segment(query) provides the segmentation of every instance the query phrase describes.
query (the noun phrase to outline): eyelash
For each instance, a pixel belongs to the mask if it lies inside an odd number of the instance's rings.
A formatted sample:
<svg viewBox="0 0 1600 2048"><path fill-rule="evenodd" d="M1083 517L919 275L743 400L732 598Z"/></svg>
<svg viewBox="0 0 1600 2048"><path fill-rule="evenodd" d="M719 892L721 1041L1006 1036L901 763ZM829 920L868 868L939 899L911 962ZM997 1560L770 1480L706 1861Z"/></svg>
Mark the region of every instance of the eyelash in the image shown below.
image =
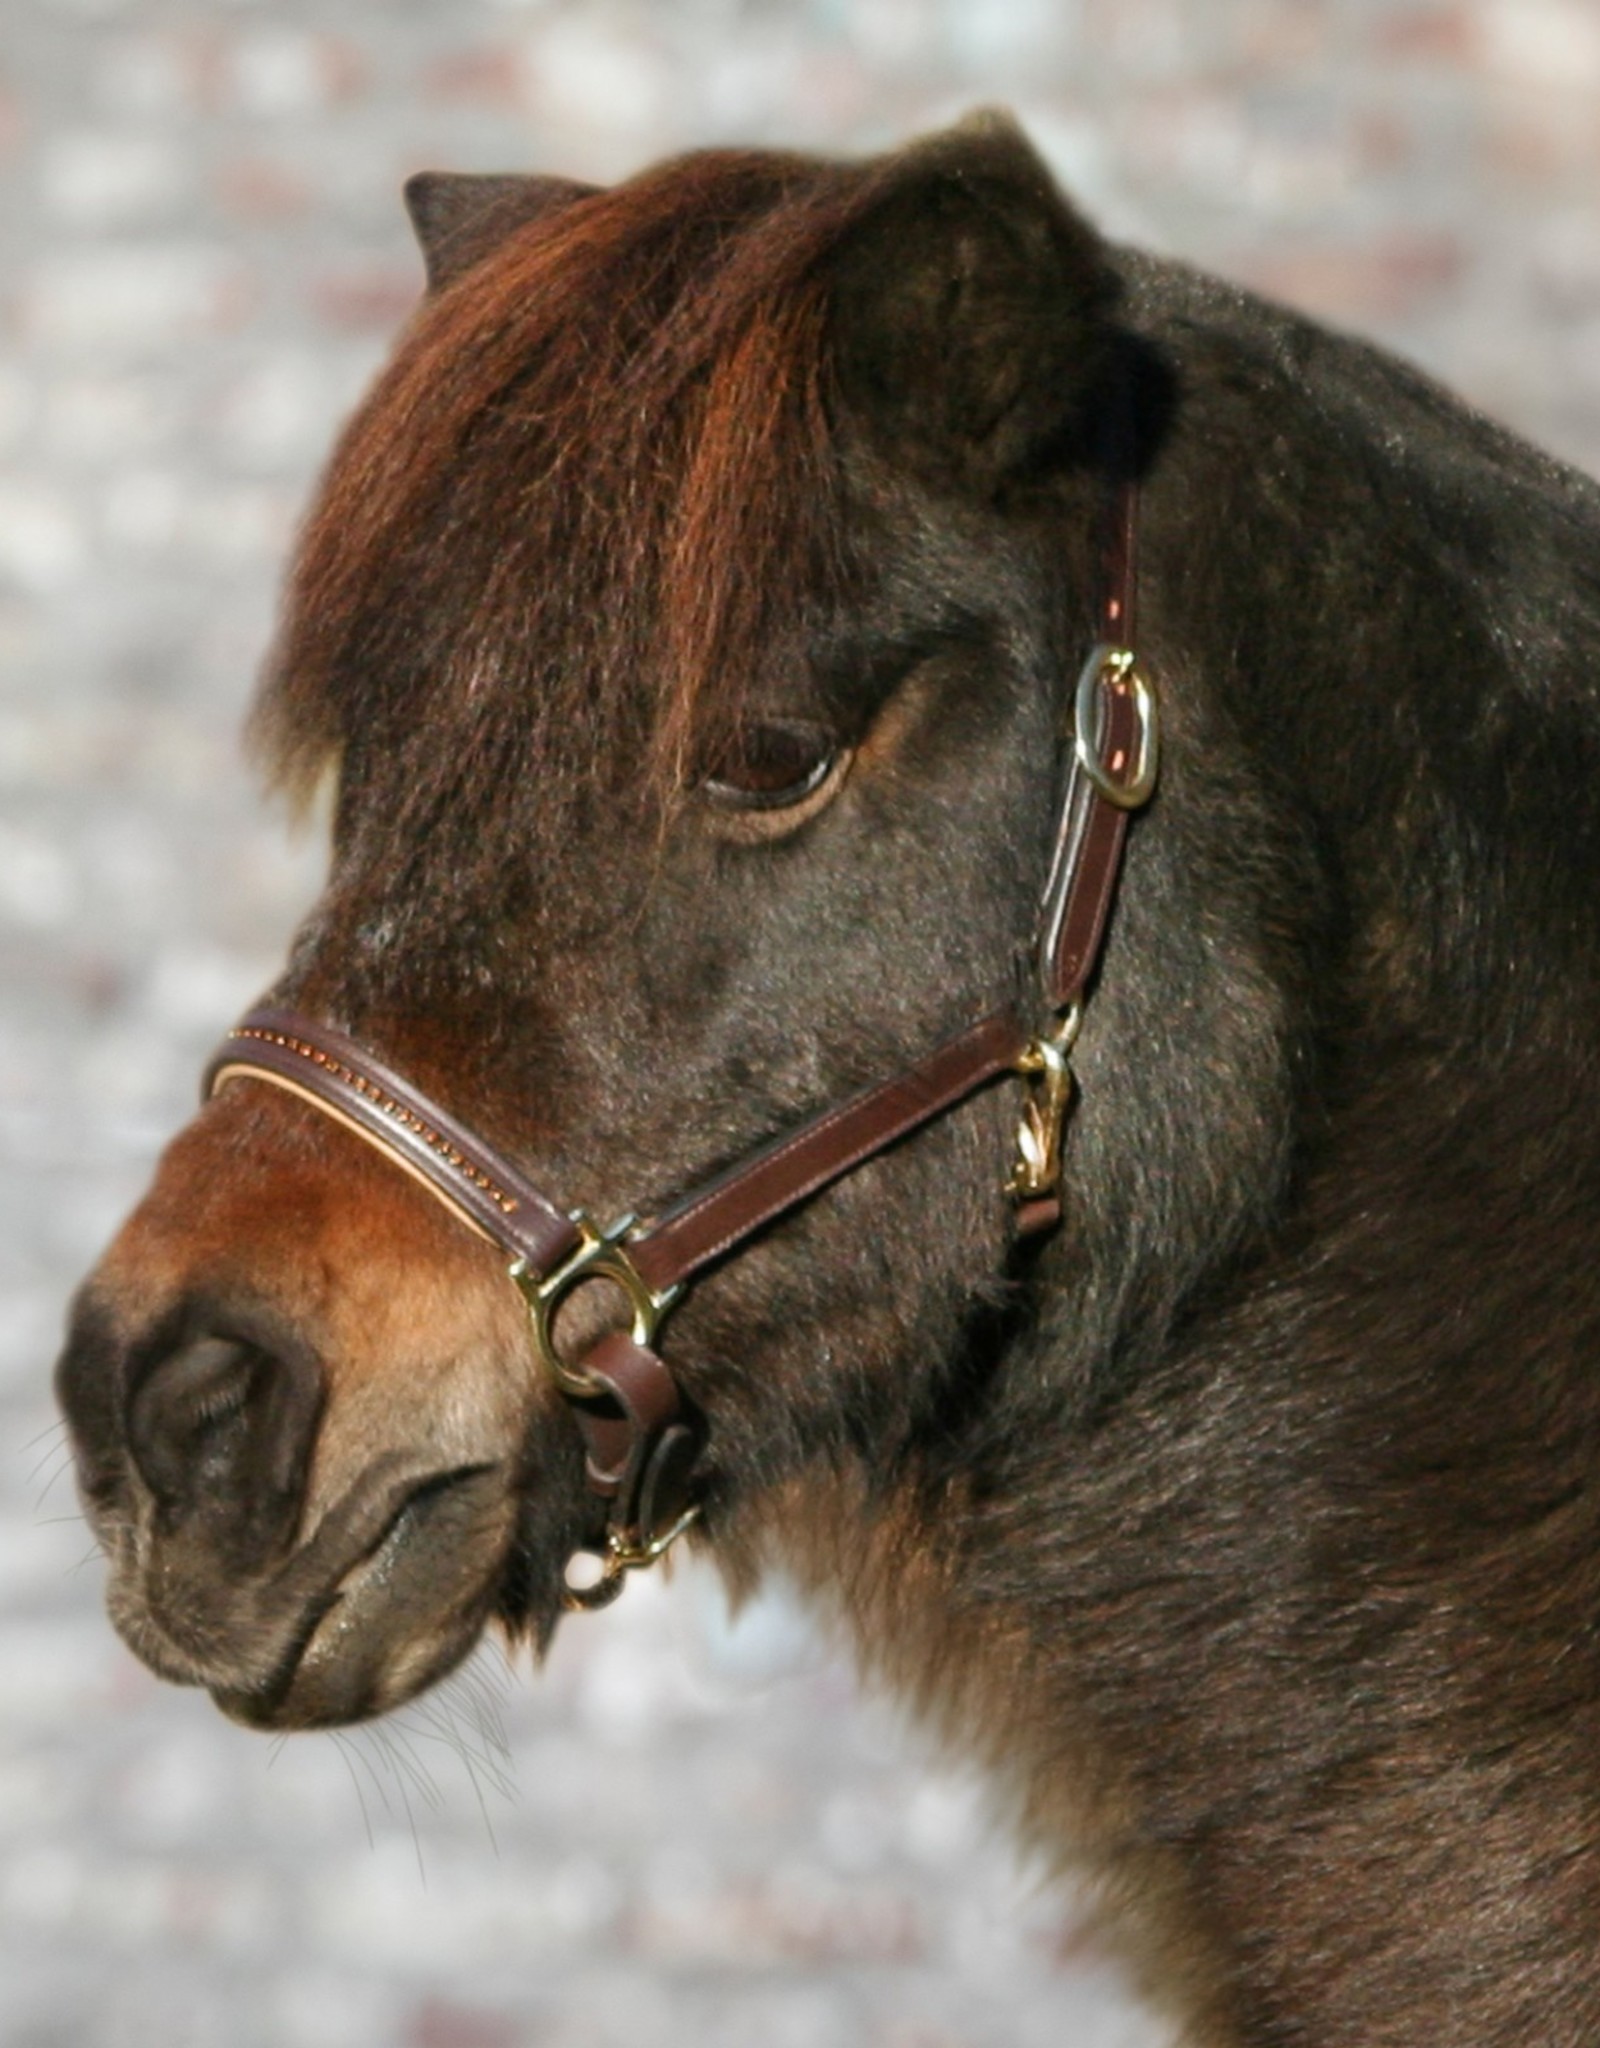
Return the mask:
<svg viewBox="0 0 1600 2048"><path fill-rule="evenodd" d="M823 787L840 763L841 748L824 728L806 721L776 719L751 724L740 733L738 752L721 761L701 782L701 793L714 808L730 812L775 814L796 807Z"/></svg>

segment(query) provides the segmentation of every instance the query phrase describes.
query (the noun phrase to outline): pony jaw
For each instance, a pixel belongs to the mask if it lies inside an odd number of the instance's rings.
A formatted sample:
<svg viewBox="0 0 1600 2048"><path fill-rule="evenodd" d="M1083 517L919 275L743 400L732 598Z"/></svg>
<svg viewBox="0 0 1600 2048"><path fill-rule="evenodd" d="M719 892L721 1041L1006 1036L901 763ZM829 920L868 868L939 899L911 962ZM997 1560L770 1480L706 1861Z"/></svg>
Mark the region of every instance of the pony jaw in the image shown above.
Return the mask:
<svg viewBox="0 0 1600 2048"><path fill-rule="evenodd" d="M518 1496L504 1465L424 1472L389 1459L366 1472L304 1542L264 1571L233 1579L191 1541L165 1534L143 1501L132 1514L97 1518L113 1566L107 1606L117 1631L136 1655L168 1681L205 1687L229 1716L257 1728L288 1729L341 1724L387 1712L444 1675L471 1650L496 1604L518 1515Z"/></svg>
<svg viewBox="0 0 1600 2048"><path fill-rule="evenodd" d="M341 1574L298 1652L264 1687L210 1681L211 1696L230 1717L252 1727L274 1729L339 1725L385 1713L443 1677L472 1650L495 1604L515 1515L515 1501L500 1472L470 1471L426 1477L406 1498L377 1544Z"/></svg>

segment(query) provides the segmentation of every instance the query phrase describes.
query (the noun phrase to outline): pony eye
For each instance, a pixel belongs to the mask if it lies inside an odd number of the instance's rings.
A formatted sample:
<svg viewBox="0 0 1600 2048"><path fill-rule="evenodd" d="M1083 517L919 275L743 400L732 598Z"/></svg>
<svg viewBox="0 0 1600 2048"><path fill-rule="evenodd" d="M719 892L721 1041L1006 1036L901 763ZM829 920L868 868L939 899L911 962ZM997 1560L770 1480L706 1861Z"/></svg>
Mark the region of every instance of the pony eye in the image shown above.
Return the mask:
<svg viewBox="0 0 1600 2048"><path fill-rule="evenodd" d="M742 727L733 746L702 780L702 793L711 804L725 810L774 812L792 808L819 791L833 773L841 752L833 736L821 726L804 720L756 720Z"/></svg>

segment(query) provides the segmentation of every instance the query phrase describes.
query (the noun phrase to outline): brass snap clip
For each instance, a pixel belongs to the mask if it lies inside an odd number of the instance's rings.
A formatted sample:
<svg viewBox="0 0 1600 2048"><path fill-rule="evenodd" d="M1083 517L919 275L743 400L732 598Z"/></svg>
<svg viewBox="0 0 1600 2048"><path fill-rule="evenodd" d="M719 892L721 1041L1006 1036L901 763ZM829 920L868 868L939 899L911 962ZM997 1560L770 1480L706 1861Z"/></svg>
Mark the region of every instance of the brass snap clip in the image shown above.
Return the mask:
<svg viewBox="0 0 1600 2048"><path fill-rule="evenodd" d="M562 1603L566 1611L581 1612L599 1611L613 1603L624 1589L627 1572L644 1569L659 1561L698 1518L701 1509L698 1503L688 1506L662 1535L645 1542L627 1532L609 1531L598 1577L586 1586L565 1582Z"/></svg>
<svg viewBox="0 0 1600 2048"><path fill-rule="evenodd" d="M1034 1037L1017 1059L1017 1070L1028 1084L1028 1096L1016 1134L1017 1154L1006 1192L1020 1203L1054 1195L1060 1178L1062 1137L1074 1087L1069 1057L1082 1023L1082 1002L1074 1002L1049 1030Z"/></svg>

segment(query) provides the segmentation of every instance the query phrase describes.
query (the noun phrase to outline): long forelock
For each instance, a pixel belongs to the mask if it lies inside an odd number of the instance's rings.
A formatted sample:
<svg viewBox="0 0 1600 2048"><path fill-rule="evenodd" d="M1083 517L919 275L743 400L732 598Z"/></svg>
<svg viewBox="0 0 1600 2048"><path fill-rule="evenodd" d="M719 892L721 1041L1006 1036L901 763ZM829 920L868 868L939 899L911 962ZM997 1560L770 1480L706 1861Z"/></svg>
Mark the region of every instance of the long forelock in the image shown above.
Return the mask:
<svg viewBox="0 0 1600 2048"><path fill-rule="evenodd" d="M572 808L626 785L630 804L669 804L689 761L729 725L766 646L791 634L837 562L824 257L857 212L867 168L721 151L683 159L530 225L420 312L338 447L304 538L254 730L270 773L295 794L338 760L406 797L388 825L415 835L457 817L477 836L527 791L517 831L567 830Z"/></svg>

